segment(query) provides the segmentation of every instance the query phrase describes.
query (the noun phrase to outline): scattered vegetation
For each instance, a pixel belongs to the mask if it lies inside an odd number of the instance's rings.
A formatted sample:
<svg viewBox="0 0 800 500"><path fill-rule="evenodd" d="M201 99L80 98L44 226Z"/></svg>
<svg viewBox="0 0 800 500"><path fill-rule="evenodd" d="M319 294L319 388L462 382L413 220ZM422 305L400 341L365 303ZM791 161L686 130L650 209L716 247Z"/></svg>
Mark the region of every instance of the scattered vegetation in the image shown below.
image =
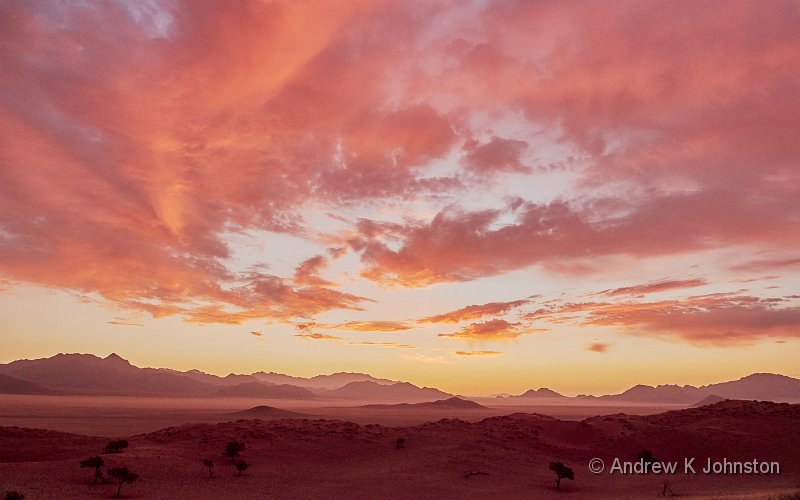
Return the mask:
<svg viewBox="0 0 800 500"><path fill-rule="evenodd" d="M236 458L245 448L245 443L237 441L232 441L227 444L225 449L223 455L231 458L231 463L235 463Z"/></svg>
<svg viewBox="0 0 800 500"><path fill-rule="evenodd" d="M127 448L128 446L128 441L124 439L117 440L111 441L106 445L105 452L108 453L118 453Z"/></svg>
<svg viewBox="0 0 800 500"><path fill-rule="evenodd" d="M249 468L251 464L249 464L243 460L240 460L236 461L235 466L238 472L238 476L241 476L243 472Z"/></svg>
<svg viewBox="0 0 800 500"><path fill-rule="evenodd" d="M209 459L204 459L203 461L203 465L208 468L209 474L209 478L213 476L213 472L212 472L214 464L213 460Z"/></svg>
<svg viewBox="0 0 800 500"><path fill-rule="evenodd" d="M22 500L26 497L23 493L13 490L11 491L6 491L5 493L4 500Z"/></svg>
<svg viewBox="0 0 800 500"><path fill-rule="evenodd" d="M119 496L120 498L121 488L124 483L131 483L135 482L138 478L138 474L134 473L130 471L125 467L119 467L115 468L110 468L107 473L112 477L116 478L118 482L118 487L116 495L117 499Z"/></svg>
<svg viewBox="0 0 800 500"><path fill-rule="evenodd" d="M400 449L405 447L405 439L401 437L396 439L396 449Z"/></svg>
<svg viewBox="0 0 800 500"><path fill-rule="evenodd" d="M99 456L94 456L80 462L80 468L95 468L94 476L93 485L97 483L98 479L102 479L102 475L101 468L104 464L103 459Z"/></svg>
<svg viewBox="0 0 800 500"><path fill-rule="evenodd" d="M560 483L562 479L574 480L574 474L571 468L567 467L563 463L559 462L550 462L549 469L556 473L556 488L560 490Z"/></svg>

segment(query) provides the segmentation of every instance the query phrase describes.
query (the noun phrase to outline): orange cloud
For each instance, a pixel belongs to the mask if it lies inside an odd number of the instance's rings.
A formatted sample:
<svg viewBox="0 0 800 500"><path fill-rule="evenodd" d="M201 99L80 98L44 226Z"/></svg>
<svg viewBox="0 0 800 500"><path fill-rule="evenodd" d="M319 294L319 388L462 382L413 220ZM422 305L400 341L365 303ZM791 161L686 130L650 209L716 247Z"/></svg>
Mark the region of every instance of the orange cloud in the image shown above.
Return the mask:
<svg viewBox="0 0 800 500"><path fill-rule="evenodd" d="M602 353L606 353L610 346L611 345L607 344L598 342L594 342L587 345L586 350L591 352Z"/></svg>
<svg viewBox="0 0 800 500"><path fill-rule="evenodd" d="M317 327L325 329L344 330L362 332L382 332L405 331L414 327L404 322L392 321L350 321L345 323L329 325L318 324Z"/></svg>
<svg viewBox="0 0 800 500"><path fill-rule="evenodd" d="M350 345L361 346L366 346L387 347L409 349L413 349L417 347L407 344L388 342L373 342L365 341L363 342L351 342Z"/></svg>
<svg viewBox="0 0 800 500"><path fill-rule="evenodd" d="M515 339L521 335L546 331L541 329L533 329L525 327L520 323L513 323L500 319L494 319L485 322L473 323L462 328L455 333L447 334L438 334L439 337L448 337L480 341L503 340Z"/></svg>
<svg viewBox="0 0 800 500"><path fill-rule="evenodd" d="M304 261L296 268L293 281L296 285L303 286L312 286L316 287L325 286L332 286L336 284L319 277L320 271L327 266L327 262L325 258L320 255L308 259Z"/></svg>
<svg viewBox="0 0 800 500"><path fill-rule="evenodd" d="M263 333L259 331L252 331L249 333L253 336L258 337L262 337L263 335Z"/></svg>
<svg viewBox="0 0 800 500"><path fill-rule="evenodd" d="M485 316L496 315L505 313L512 309L523 305L529 302L528 300L517 300L508 302L493 302L480 305L471 305L452 311L441 314L420 319L418 322L423 323L457 323L463 321L478 319Z"/></svg>
<svg viewBox="0 0 800 500"><path fill-rule="evenodd" d="M140 327L144 326L142 324L123 321L113 320L115 321L107 321L108 324L120 326L135 326Z"/></svg>
<svg viewBox="0 0 800 500"><path fill-rule="evenodd" d="M460 356L481 357L491 357L498 356L503 354L503 352L497 351L458 351L453 354Z"/></svg>
<svg viewBox="0 0 800 500"><path fill-rule="evenodd" d="M341 337L324 334L314 332L316 333L300 333L293 335L296 337L309 340L342 340Z"/></svg>

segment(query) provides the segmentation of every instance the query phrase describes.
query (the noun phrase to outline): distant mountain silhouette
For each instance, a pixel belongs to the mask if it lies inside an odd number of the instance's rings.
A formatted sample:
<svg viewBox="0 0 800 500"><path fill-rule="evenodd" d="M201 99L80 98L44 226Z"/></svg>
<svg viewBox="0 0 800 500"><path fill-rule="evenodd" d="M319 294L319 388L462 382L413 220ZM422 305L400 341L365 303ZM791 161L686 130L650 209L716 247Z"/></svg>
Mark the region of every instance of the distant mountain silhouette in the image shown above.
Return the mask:
<svg viewBox="0 0 800 500"><path fill-rule="evenodd" d="M707 395L704 391L693 386L661 385L655 387L644 385L637 385L620 394L608 396L603 396L597 399L604 400L620 400L630 402L664 404L690 404L695 402Z"/></svg>
<svg viewBox="0 0 800 500"><path fill-rule="evenodd" d="M9 376L0 374L0 394L29 394L33 395L38 394L56 394L57 392L34 383Z"/></svg>
<svg viewBox="0 0 800 500"><path fill-rule="evenodd" d="M194 396L209 395L214 391L212 387L177 373L149 368L137 368L115 354L103 358L86 354L59 354L50 358L16 361L0 366L0 373L64 392L76 394L109 395L187 395Z"/></svg>
<svg viewBox="0 0 800 500"><path fill-rule="evenodd" d="M343 372L306 378L268 372L257 372L250 375L232 374L222 377L195 370L183 371L160 368L138 368L115 353L103 358L88 354L58 354L49 358L15 361L0 365L0 393L25 394L54 394L201 397L219 396L282 399L307 399L315 397L335 399L356 399L410 403L433 402L454 396L434 388L418 387L409 383L377 378L367 374ZM518 396L497 397L521 402L547 398L608 402L693 405L713 395L726 399L781 401L800 401L800 380L784 375L757 373L732 381L697 387L689 385L661 385L657 386L637 385L619 394L568 398L547 388L530 390Z"/></svg>
<svg viewBox="0 0 800 500"><path fill-rule="evenodd" d="M800 398L800 380L783 375L764 373L759 373L746 376L734 381L713 384L700 387L706 391L730 399L780 400L786 398Z"/></svg>
<svg viewBox="0 0 800 500"><path fill-rule="evenodd" d="M263 382L247 382L241 384L225 387L217 391L215 395L233 397L255 397L269 399L312 399L317 397L314 393L305 388L286 384L271 384Z"/></svg>
<svg viewBox="0 0 800 500"><path fill-rule="evenodd" d="M406 382L397 383L386 385L370 381L356 381L337 389L325 391L319 391L318 394L331 398L344 399L389 400L412 402L434 401L453 396L433 388L421 388Z"/></svg>
<svg viewBox="0 0 800 500"><path fill-rule="evenodd" d="M661 404L682 404L691 405L711 395L715 395L725 399L782 401L800 399L800 380L782 375L770 374L753 374L734 381L720 383L697 387L689 385L682 386L674 385L660 385L655 387L644 385L637 385L620 394L600 396L579 396L579 398L603 401L612 401Z"/></svg>
<svg viewBox="0 0 800 500"><path fill-rule="evenodd" d="M277 384L288 384L315 389L324 389L331 390L339 388L352 382L361 382L368 381L383 385L390 385L398 382L395 381L377 378L367 374L359 373L340 372L327 375L319 375L308 378L297 377L271 372L267 373L260 371L251 375L261 381Z"/></svg>
<svg viewBox="0 0 800 500"><path fill-rule="evenodd" d="M500 396L507 399L528 398L563 398L566 397L550 389L546 388L540 388L535 390L531 389L520 395L516 396Z"/></svg>
<svg viewBox="0 0 800 500"><path fill-rule="evenodd" d="M359 408L382 409L410 409L408 410L418 409L489 409L487 407L476 402L453 396L451 398L429 402L413 403L385 404L375 404L362 406Z"/></svg>
<svg viewBox="0 0 800 500"><path fill-rule="evenodd" d="M206 384L223 387L224 386L230 386L250 382L258 382L259 379L251 375L242 375L230 374L224 377L208 374L195 369L183 372L166 369L160 369L162 370L172 372Z"/></svg>

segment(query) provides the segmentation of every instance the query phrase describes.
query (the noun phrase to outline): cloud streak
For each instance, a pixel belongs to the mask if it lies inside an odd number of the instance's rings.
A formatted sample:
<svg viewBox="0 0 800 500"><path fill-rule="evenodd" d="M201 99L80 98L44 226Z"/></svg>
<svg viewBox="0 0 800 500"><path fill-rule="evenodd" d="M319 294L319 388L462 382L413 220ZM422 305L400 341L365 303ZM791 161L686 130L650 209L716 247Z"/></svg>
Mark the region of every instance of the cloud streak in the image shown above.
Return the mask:
<svg viewBox="0 0 800 500"><path fill-rule="evenodd" d="M464 321L479 319L485 316L494 316L508 312L529 302L527 299L507 302L493 302L480 305L470 305L459 309L421 319L417 322L424 323L458 323Z"/></svg>
<svg viewBox="0 0 800 500"><path fill-rule="evenodd" d="M488 321L469 324L455 332L447 334L443 333L438 334L439 337L445 337L461 339L471 341L498 341L511 340L526 334L543 332L547 330L529 328L518 322L514 324L502 319L494 319Z"/></svg>

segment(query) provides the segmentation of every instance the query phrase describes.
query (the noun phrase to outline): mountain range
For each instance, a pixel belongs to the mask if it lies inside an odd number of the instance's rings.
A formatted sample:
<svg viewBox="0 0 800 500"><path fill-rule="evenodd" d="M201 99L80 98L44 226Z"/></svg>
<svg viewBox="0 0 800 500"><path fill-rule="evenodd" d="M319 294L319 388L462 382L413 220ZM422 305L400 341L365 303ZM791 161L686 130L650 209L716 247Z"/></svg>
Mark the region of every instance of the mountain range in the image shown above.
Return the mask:
<svg viewBox="0 0 800 500"><path fill-rule="evenodd" d="M237 397L296 400L300 399L361 400L414 403L434 402L454 396L434 388L421 387L405 382L383 379L360 373L337 373L306 378L261 371L250 374L232 374L222 377L195 370L181 371L162 368L140 368L114 353L104 358L89 354L58 354L49 358L15 361L0 365L0 394L165 396L182 397ZM545 401L582 402L611 402L691 405L728 399L741 399L775 401L800 401L800 380L784 375L757 373L732 381L695 387L690 385L637 385L619 394L597 396L587 395L568 397L547 388L531 389L517 396L497 396L494 400L526 404Z"/></svg>
<svg viewBox="0 0 800 500"><path fill-rule="evenodd" d="M800 400L800 380L783 375L764 373L747 375L737 380L701 386L683 385L684 386L670 384L653 386L639 384L619 394L597 396L591 395L583 395L568 397L546 388L531 390L517 396L501 396L495 399L514 401L559 400L581 402L612 402L692 405L703 401L716 402L727 399L775 401L779 402Z"/></svg>
<svg viewBox="0 0 800 500"><path fill-rule="evenodd" d="M232 374L222 377L195 370L181 371L162 368L141 368L113 353L104 358L89 354L58 354L49 358L15 361L0 365L0 394L106 395L202 397L241 397L271 399L359 399L416 402L433 401L453 396L436 389L418 387L409 383L376 378L362 373L336 373L305 378L273 373L258 372L248 375Z"/></svg>

